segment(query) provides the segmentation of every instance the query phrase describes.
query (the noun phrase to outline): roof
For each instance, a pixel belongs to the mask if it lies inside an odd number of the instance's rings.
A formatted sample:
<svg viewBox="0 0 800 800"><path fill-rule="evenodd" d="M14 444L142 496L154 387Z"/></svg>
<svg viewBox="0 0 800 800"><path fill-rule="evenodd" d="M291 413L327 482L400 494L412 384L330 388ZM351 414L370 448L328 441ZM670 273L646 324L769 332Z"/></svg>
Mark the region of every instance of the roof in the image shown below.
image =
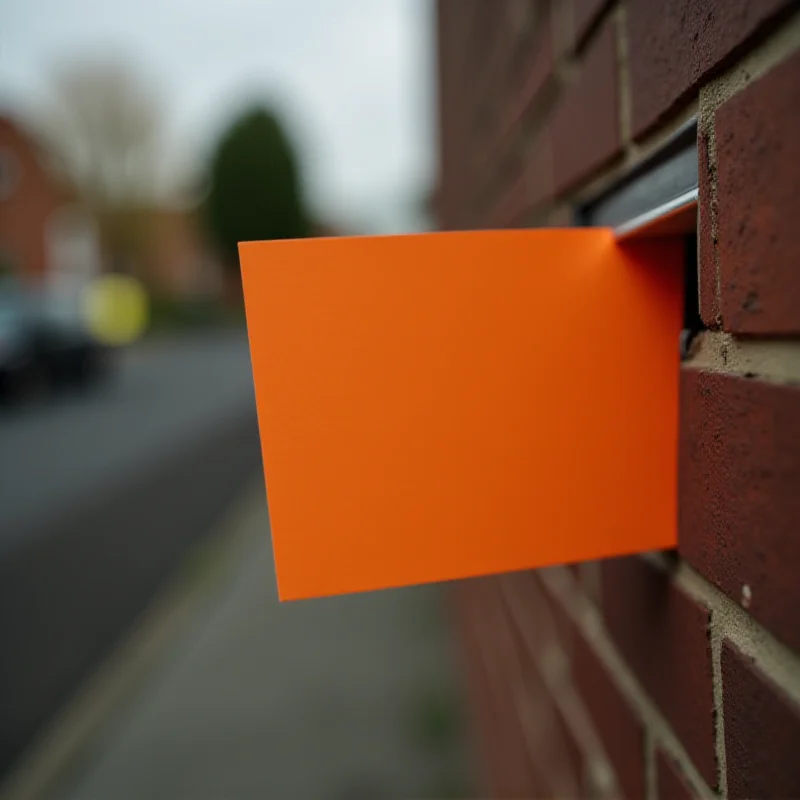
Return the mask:
<svg viewBox="0 0 800 800"><path fill-rule="evenodd" d="M33 132L31 127L14 118L7 113L0 112L0 146L10 146L19 154L27 153L32 161L46 174L59 200L66 203L78 200L80 196L78 191L72 182L56 171L52 154L43 143L42 137Z"/></svg>

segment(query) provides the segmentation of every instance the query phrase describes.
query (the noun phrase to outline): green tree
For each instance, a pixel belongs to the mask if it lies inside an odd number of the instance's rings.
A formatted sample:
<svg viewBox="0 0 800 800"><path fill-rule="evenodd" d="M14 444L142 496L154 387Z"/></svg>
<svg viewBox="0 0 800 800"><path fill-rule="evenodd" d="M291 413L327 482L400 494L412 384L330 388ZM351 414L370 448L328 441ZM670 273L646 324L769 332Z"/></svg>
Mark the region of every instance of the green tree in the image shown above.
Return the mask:
<svg viewBox="0 0 800 800"><path fill-rule="evenodd" d="M271 111L260 107L249 110L237 119L222 137L213 155L210 165L208 195L205 203L206 217L211 235L215 241L227 266L238 270L238 243L244 241L295 238L304 238L310 234L310 219L304 204L298 163L292 146L278 119Z"/></svg>

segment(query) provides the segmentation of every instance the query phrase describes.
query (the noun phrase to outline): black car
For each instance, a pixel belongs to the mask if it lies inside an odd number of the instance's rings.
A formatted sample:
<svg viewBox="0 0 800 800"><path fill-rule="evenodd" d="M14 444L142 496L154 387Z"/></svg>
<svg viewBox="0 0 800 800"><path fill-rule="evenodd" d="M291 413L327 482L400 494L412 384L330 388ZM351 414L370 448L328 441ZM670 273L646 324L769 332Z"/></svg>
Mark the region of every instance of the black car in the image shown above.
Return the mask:
<svg viewBox="0 0 800 800"><path fill-rule="evenodd" d="M7 401L18 397L35 384L36 374L36 361L32 339L26 319L25 313L16 296L12 298L8 292L0 292L0 399Z"/></svg>
<svg viewBox="0 0 800 800"><path fill-rule="evenodd" d="M88 332L83 323L79 305L71 297L41 290L33 290L6 283L0 287L0 398L7 401L20 399L31 392L73 386L89 386L106 374L109 364L110 352Z"/></svg>

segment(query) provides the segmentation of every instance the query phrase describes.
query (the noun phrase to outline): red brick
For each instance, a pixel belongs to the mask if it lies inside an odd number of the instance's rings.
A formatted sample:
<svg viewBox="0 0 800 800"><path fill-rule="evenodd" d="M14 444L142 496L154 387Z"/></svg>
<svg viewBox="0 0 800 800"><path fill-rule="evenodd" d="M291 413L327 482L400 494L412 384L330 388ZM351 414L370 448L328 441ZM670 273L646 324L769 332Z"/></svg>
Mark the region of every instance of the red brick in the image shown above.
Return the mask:
<svg viewBox="0 0 800 800"><path fill-rule="evenodd" d="M555 786L562 786L571 796L577 791L582 763L581 756L556 708L548 688L539 672L536 662L541 653L536 641L527 640L522 636L517 620L512 612L521 609L511 607L523 600L518 593L503 593L502 586L520 575L505 575L494 580L494 590L487 594L485 604L492 609L492 619L486 623L491 626L491 639L489 647L495 668L492 678L495 690L508 699L508 710L504 720L504 737L519 738L528 757L525 772L518 771L515 783L504 788L508 791L516 787L516 797L549 796ZM528 788L524 791L523 779L528 781Z"/></svg>
<svg viewBox="0 0 800 800"><path fill-rule="evenodd" d="M552 139L549 128L544 128L540 133L525 156L525 167L529 198L529 206L532 208L553 198L553 156Z"/></svg>
<svg viewBox="0 0 800 800"><path fill-rule="evenodd" d="M523 796L533 788L538 789L539 780L528 757L524 742L514 710L511 706L505 692L501 698L497 697L497 682L486 670L485 666L479 661L477 667L482 683L487 709L484 716L483 735L487 745L486 749L488 773L491 785L491 796L513 798Z"/></svg>
<svg viewBox="0 0 800 800"><path fill-rule="evenodd" d="M532 769L528 765L523 741L516 729L515 721L509 717L508 702L496 700L492 678L487 672L482 660L478 658L475 665L484 707L481 724L486 756L490 788L492 797L515 797L518 787L530 785L533 777Z"/></svg>
<svg viewBox="0 0 800 800"><path fill-rule="evenodd" d="M529 653L538 660L542 658L548 647L553 646L555 631L548 628L546 616L549 610L535 571L513 573L503 576L504 599L509 610L510 617L524 642Z"/></svg>
<svg viewBox="0 0 800 800"><path fill-rule="evenodd" d="M498 228L517 227L524 226L528 212L552 198L552 150L548 131L544 130L523 157L516 159L501 193L486 222L487 227Z"/></svg>
<svg viewBox="0 0 800 800"><path fill-rule="evenodd" d="M587 561L580 564L578 571L580 588L589 601L599 609L602 607L601 575L602 575L602 561Z"/></svg>
<svg viewBox="0 0 800 800"><path fill-rule="evenodd" d="M715 115L718 207L718 240L722 320L724 329L740 333L771 334L800 334L800 272L797 261L800 250L800 186L796 166L800 161L800 52L724 103Z"/></svg>
<svg viewBox="0 0 800 800"><path fill-rule="evenodd" d="M549 11L546 6L544 11L539 15L530 42L523 46L520 57L516 65L519 71L517 76L519 91L517 97L523 113L534 102L549 76L553 73L555 66L555 57L552 36L552 25Z"/></svg>
<svg viewBox="0 0 800 800"><path fill-rule="evenodd" d="M712 198L712 188L714 177L710 164L708 135L701 132L698 138L699 206L698 223L699 300L701 317L708 328L719 328L719 318L718 275L716 259L716 243L712 225L715 212L715 203Z"/></svg>
<svg viewBox="0 0 800 800"><path fill-rule="evenodd" d="M589 31L603 11L610 5L609 0L572 0L573 14L573 19L574 41L576 45L580 46Z"/></svg>
<svg viewBox="0 0 800 800"><path fill-rule="evenodd" d="M697 796L692 790L678 766L660 750L657 750L656 779L658 800L692 800Z"/></svg>
<svg viewBox="0 0 800 800"><path fill-rule="evenodd" d="M572 620L567 612L558 600L545 592L546 602L552 618L554 620L558 644L562 652L567 658L571 658L575 636L576 634L574 624Z"/></svg>
<svg viewBox="0 0 800 800"><path fill-rule="evenodd" d="M465 686L470 739L479 765L478 773L483 789L494 793L496 781L495 772L498 755L493 734L494 724L493 712L490 705L485 674L480 660L468 595L470 582L456 584L456 591L460 608L460 623L458 627L460 664Z"/></svg>
<svg viewBox="0 0 800 800"><path fill-rule="evenodd" d="M499 780L498 796L513 798L541 795L540 785L542 776L537 775L528 748L519 707L519 693L522 670L510 620L501 601L495 578L481 581L483 585L482 605L486 611L479 633L479 643L494 715L492 734L499 754L495 758L495 773ZM540 703L550 702L548 698L541 696Z"/></svg>
<svg viewBox="0 0 800 800"><path fill-rule="evenodd" d="M698 86L733 62L745 45L751 44L775 26L794 4L791 0L673 0L669 2L655 2L651 0L630 0L627 5L628 34L633 133L637 138L649 130L692 94L696 94Z"/></svg>
<svg viewBox="0 0 800 800"><path fill-rule="evenodd" d="M564 194L577 183L610 162L620 154L619 111L616 63L616 42L612 26L606 23L589 47L576 80L565 88L553 116L552 125L555 187L558 194Z"/></svg>
<svg viewBox="0 0 800 800"><path fill-rule="evenodd" d="M602 572L603 610L606 623L622 655L675 731L695 765L710 785L716 784L710 647L707 630L709 613L706 608L687 596L672 583L669 576L636 557L609 560L603 563Z"/></svg>
<svg viewBox="0 0 800 800"><path fill-rule="evenodd" d="M569 657L574 633L574 625L561 604L551 597L539 579L540 570L534 570L509 574L504 580L506 589L505 596L512 617L529 651L536 658L542 658L548 647L558 647L565 656Z"/></svg>
<svg viewBox="0 0 800 800"><path fill-rule="evenodd" d="M800 708L756 668L752 661L725 640L722 653L722 671L728 787L728 797L733 798L794 798L800 796Z"/></svg>
<svg viewBox="0 0 800 800"><path fill-rule="evenodd" d="M441 188L439 226L448 230L457 226L459 196L455 191L459 177L458 166L458 141L460 128L458 72L462 46L458 38L459 28L462 21L459 17L457 0L439 0L436 4L437 19L436 30L437 37L438 85L439 171Z"/></svg>
<svg viewBox="0 0 800 800"><path fill-rule="evenodd" d="M501 194L498 203L490 214L488 222L488 226L492 228L507 228L515 226L528 208L529 202L527 187L527 175L523 170L517 170L509 178L507 184Z"/></svg>
<svg viewBox="0 0 800 800"><path fill-rule="evenodd" d="M507 87L506 75L507 57L512 31L510 30L509 15L503 13L504 9L496 4L479 3L479 10L474 18L475 24L470 45L464 50L463 55L467 61L472 61L472 74L462 89L471 99L480 103L494 103L499 90L505 91ZM474 57L479 54L477 61Z"/></svg>
<svg viewBox="0 0 800 800"><path fill-rule="evenodd" d="M34 139L21 127L8 117L0 114L0 149L12 158L20 176L9 196L0 200L0 254L9 259L11 269L23 280L31 278L38 279L49 270L46 232L55 214L76 201L75 194L49 172L43 164L40 151Z"/></svg>
<svg viewBox="0 0 800 800"><path fill-rule="evenodd" d="M518 134L524 117L538 102L549 77L553 74L555 65L550 18L545 6L545 12L539 16L529 42L522 44L515 61L507 90L503 85L503 92L507 91L508 101L501 110L499 126L490 152L501 152L509 146L509 142Z"/></svg>
<svg viewBox="0 0 800 800"><path fill-rule="evenodd" d="M738 602L746 584L750 589L749 612L791 647L800 648L800 628L797 624L797 609L800 604L800 582L796 574L800 558L800 538L797 534L800 504L800 387L785 386L745 378L685 369L681 371L680 398L679 487L679 549L682 556L701 573Z"/></svg>
<svg viewBox="0 0 800 800"><path fill-rule="evenodd" d="M605 748L625 797L629 800L637 800L645 796L643 728L640 723L608 675L603 665L579 633L575 635L573 666L573 679Z"/></svg>
<svg viewBox="0 0 800 800"><path fill-rule="evenodd" d="M543 227L553 227L557 228L572 227L575 221L574 215L572 209L566 205L559 205L549 214L545 223L543 223Z"/></svg>
<svg viewBox="0 0 800 800"><path fill-rule="evenodd" d="M519 626L512 621L513 636L518 660L521 668L521 677L526 693L526 708L520 711L528 714L527 720L529 725L535 726L542 745L537 752L539 761L543 761L550 765L554 786L562 786L571 795L575 795L579 791L583 770L583 757L580 749L559 710L551 698L549 690L542 677L533 654L521 632Z"/></svg>

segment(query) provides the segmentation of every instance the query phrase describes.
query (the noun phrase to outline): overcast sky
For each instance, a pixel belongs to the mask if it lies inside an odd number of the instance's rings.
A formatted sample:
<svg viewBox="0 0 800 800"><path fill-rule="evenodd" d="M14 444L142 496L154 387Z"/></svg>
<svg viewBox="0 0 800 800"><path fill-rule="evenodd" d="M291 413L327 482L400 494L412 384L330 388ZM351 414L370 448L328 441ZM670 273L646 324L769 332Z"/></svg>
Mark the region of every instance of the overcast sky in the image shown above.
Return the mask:
<svg viewBox="0 0 800 800"><path fill-rule="evenodd" d="M44 96L52 69L75 58L98 56L124 59L156 86L166 108L168 133L165 150L170 166L199 163L220 131L246 100L258 98L278 103L300 147L311 201L330 218L399 232L415 226L405 207L433 178L432 16L429 0L0 0L0 106L28 113Z"/></svg>

